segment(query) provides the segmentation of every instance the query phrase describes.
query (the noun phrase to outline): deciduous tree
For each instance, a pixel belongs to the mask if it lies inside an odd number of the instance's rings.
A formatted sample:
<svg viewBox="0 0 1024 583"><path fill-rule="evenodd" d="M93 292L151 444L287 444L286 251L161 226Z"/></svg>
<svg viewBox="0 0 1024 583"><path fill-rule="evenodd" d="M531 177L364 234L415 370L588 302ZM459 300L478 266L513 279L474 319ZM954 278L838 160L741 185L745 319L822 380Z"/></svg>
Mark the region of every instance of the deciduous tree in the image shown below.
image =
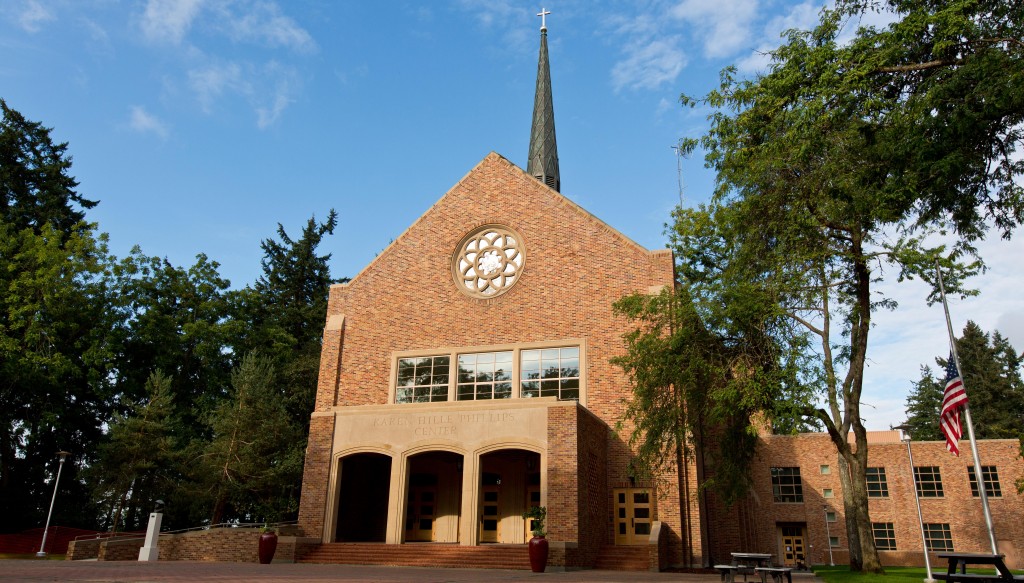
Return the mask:
<svg viewBox="0 0 1024 583"><path fill-rule="evenodd" d="M710 230L729 245L718 270L723 281L693 280L726 302L740 292L765 298L817 340L824 407L806 406L805 415L823 423L838 451L852 569L881 571L870 528L865 482L867 440L859 409L871 322L878 309L896 307L872 288L889 265L898 278L921 277L931 282L932 258L941 257L952 293L963 292L962 279L978 270L973 243L993 226L1008 238L1024 213L1020 182L1024 164L1014 153L1021 146L1024 117L1022 18L1014 3L998 0L937 2L894 0L881 2L846 1L824 12L815 30L787 32L786 43L773 52L768 72L752 80L739 80L727 69L721 87L703 100L714 109L709 133L698 143L707 150L707 164L717 171L717 188L711 204L702 211L712 225ZM877 7L894 12L895 19L887 28L859 28L848 43L841 40L849 20ZM689 244L694 239L686 222L675 225L681 261L699 275L704 254ZM951 246L928 245L931 234L951 234Z"/></svg>

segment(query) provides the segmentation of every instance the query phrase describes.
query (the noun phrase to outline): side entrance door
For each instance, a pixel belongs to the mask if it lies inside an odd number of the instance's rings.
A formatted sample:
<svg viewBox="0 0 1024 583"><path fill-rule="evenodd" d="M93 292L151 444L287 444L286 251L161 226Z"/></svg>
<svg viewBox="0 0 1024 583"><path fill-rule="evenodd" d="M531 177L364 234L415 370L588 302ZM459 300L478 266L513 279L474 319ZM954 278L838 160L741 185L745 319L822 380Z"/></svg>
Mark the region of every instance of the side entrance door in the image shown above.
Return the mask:
<svg viewBox="0 0 1024 583"><path fill-rule="evenodd" d="M613 490L615 501L615 545L640 545L647 544L651 529L652 516L651 491L647 488L625 488Z"/></svg>
<svg viewBox="0 0 1024 583"><path fill-rule="evenodd" d="M779 527L781 547L781 554L783 565L793 567L806 565L804 539L805 539L803 526L799 525L788 525Z"/></svg>

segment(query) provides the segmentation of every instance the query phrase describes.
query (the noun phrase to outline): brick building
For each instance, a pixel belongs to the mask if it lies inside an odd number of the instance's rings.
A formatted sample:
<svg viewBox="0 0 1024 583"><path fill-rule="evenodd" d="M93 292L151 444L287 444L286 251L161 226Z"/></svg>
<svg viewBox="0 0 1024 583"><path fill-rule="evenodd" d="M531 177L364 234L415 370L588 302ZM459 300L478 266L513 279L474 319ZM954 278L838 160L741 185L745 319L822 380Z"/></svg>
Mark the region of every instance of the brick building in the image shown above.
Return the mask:
<svg viewBox="0 0 1024 583"><path fill-rule="evenodd" d="M837 454L827 434L812 433L796 435L762 435L751 471L754 482L753 490L746 500L727 510L709 498L709 513L714 516L708 547L714 556L723 557L739 548L775 554L778 561L788 564L847 564L848 550ZM943 441L911 442L915 472L911 472L910 455L898 431L868 432L868 478L869 514L882 565L924 565L921 521L927 538L932 565L944 569L946 564L935 556L942 551L991 552L970 452L957 458L947 452ZM980 440L978 446L998 547L1011 567L1024 568L1024 524L1024 497L1017 493L1016 482L1024 477L1024 464L1020 457L1018 440ZM914 491L915 483L920 495L922 516L919 521Z"/></svg>
<svg viewBox="0 0 1024 583"><path fill-rule="evenodd" d="M654 487L629 480L630 452L623 435L614 431L629 393L627 378L609 359L625 352L622 337L628 323L612 311L612 303L629 293L657 291L675 284L672 252L644 249L561 194L545 31L542 27L533 127L526 172L494 152L485 157L350 282L331 287L315 410L312 415L299 516L304 534L324 542L407 544L430 542L462 546L526 543L531 529L521 515L531 505L545 505L552 566L590 568L615 547L634 547L646 554L645 565L704 565L735 550L768 551L788 562L783 543L806 545L805 560L821 561L809 548L826 550L822 502L840 496L831 447L824 436L765 437L756 472L757 485L749 501L728 510L697 489L698 465L692 460ZM899 495L907 478L899 443L872 449L873 459L883 460L891 496L872 501L872 512L894 531L897 551L914 551L912 502ZM977 534L939 508L929 520L950 526L957 550L971 550ZM1007 481L1019 477L1020 464L1007 458L1000 467L1005 507L1020 516L1020 499ZM781 475L803 491L800 500L773 503L772 484ZM838 556L845 536L838 521L832 531ZM965 497L965 484L947 485L947 496ZM954 474L949 460L936 460L946 477ZM985 445L1005 454L1006 443Z"/></svg>

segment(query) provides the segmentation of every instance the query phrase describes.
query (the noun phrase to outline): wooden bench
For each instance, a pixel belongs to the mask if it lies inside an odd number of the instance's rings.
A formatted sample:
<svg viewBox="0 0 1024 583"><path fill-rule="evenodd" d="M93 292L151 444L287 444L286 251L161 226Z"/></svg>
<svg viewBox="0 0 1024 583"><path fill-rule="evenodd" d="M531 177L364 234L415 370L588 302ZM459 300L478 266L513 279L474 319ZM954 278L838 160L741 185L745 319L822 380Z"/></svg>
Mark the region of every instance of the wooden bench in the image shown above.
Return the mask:
<svg viewBox="0 0 1024 583"><path fill-rule="evenodd" d="M754 570L761 575L762 581L766 581L768 575L770 575L774 583L782 583L784 577L788 583L792 583L792 568L786 567L759 567Z"/></svg>

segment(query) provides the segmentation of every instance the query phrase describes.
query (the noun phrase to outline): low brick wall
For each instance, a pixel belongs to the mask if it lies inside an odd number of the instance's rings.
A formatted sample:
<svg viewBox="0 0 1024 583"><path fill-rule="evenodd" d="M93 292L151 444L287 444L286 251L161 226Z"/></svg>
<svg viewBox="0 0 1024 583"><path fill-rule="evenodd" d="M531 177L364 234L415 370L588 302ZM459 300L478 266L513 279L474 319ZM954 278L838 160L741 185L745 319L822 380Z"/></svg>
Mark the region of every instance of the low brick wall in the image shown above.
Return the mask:
<svg viewBox="0 0 1024 583"><path fill-rule="evenodd" d="M143 538L132 538L128 539L119 539L107 540L100 543L97 558L100 561L137 561L139 556L139 551L143 546L145 542Z"/></svg>
<svg viewBox="0 0 1024 583"><path fill-rule="evenodd" d="M215 529L161 535L158 544L159 560L164 561L248 562L257 563L259 528L219 528ZM66 556L67 560L95 559L101 561L135 561L144 543L142 538L125 539L85 539L71 542ZM319 539L304 537L279 535L277 548L273 562L292 563L320 543Z"/></svg>
<svg viewBox="0 0 1024 583"><path fill-rule="evenodd" d="M103 539L96 538L94 539L84 539L74 540L70 542L66 553L65 560L76 560L95 559L98 557L100 545Z"/></svg>

